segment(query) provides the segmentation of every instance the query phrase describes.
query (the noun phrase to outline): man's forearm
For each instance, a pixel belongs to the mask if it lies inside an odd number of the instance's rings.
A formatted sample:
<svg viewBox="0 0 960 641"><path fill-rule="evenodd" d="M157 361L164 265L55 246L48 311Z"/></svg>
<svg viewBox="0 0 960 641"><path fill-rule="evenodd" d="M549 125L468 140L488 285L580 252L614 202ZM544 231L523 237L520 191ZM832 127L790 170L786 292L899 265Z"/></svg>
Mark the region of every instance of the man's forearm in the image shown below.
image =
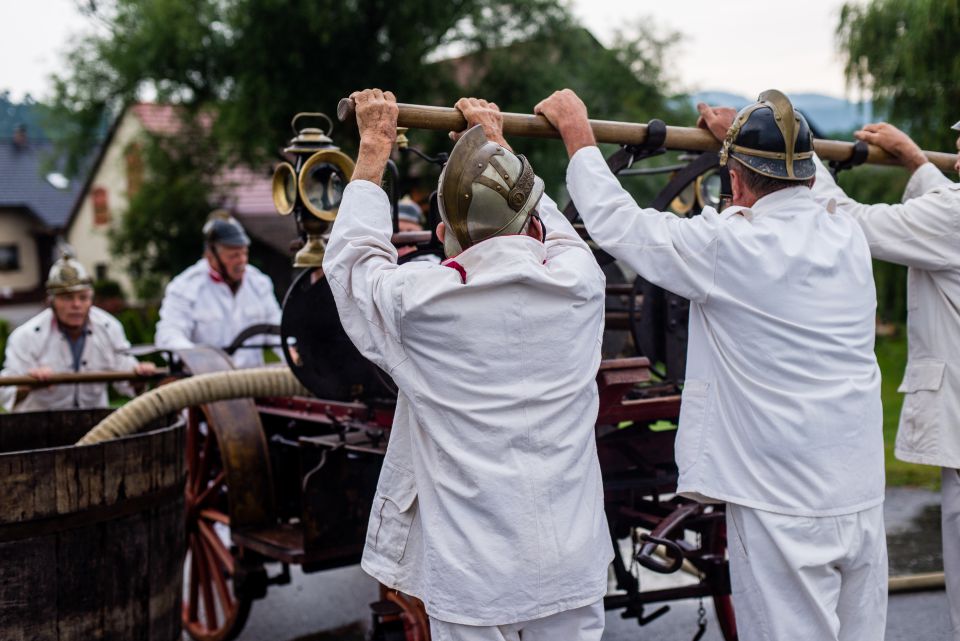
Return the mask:
<svg viewBox="0 0 960 641"><path fill-rule="evenodd" d="M584 148L597 145L596 140L589 122L585 121L562 126L560 132L568 154L571 159L579 150Z"/></svg>
<svg viewBox="0 0 960 641"><path fill-rule="evenodd" d="M392 149L392 143L381 141L361 141L356 165L350 180L366 180L375 184L380 184Z"/></svg>

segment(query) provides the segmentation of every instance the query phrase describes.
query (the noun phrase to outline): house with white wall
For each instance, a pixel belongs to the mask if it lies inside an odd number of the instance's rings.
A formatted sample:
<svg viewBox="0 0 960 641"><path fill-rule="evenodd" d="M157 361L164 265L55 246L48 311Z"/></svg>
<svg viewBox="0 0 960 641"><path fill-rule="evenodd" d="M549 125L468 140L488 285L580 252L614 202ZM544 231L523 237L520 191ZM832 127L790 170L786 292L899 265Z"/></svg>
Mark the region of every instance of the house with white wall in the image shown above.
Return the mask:
<svg viewBox="0 0 960 641"><path fill-rule="evenodd" d="M41 137L33 139L25 127L19 126L10 137L0 138L0 316L10 316L5 312L16 306L35 306L45 299L44 283L55 256L58 236L62 232L81 190L82 182L69 179L55 169L55 152L52 142Z"/></svg>
<svg viewBox="0 0 960 641"><path fill-rule="evenodd" d="M68 218L65 233L66 240L75 250L78 259L92 271L97 279L108 279L118 282L129 297L135 292L122 257L113 255L110 244L110 231L118 225L128 210L130 200L145 179L143 152L145 134L164 135L176 132L180 126L180 109L172 104L137 103L129 106L119 115L108 135ZM272 202L271 173L269 167L259 172L243 167L227 168L221 178L229 185L224 202L219 204L233 213L247 229L253 241L251 256L267 269L281 295L289 283L289 241L296 238L295 222L289 217L278 216ZM196 221L198 258L201 245L200 230L204 221Z"/></svg>

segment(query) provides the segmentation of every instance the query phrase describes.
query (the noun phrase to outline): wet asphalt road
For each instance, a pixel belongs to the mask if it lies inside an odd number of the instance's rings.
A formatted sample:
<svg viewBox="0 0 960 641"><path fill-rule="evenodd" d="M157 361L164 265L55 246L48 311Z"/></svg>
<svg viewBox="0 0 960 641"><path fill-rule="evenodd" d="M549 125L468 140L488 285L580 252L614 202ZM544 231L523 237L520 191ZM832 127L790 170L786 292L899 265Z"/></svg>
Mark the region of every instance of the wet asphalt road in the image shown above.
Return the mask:
<svg viewBox="0 0 960 641"><path fill-rule="evenodd" d="M377 598L376 584L357 566L305 576L294 567L292 585L270 587L267 598L254 603L252 614L238 641L362 641L369 617L367 604ZM939 495L925 490L895 488L888 491L885 512L892 575L941 570L939 515ZM942 591L890 595L886 641L948 641L949 623L945 596ZM670 612L643 627L638 626L636 620L622 620L618 612L608 612L604 641L689 641L696 631L697 601L672 602ZM640 579L646 588L666 587L684 579L679 574L666 577L645 573ZM708 628L701 641L722 641L715 621L711 603L706 601Z"/></svg>

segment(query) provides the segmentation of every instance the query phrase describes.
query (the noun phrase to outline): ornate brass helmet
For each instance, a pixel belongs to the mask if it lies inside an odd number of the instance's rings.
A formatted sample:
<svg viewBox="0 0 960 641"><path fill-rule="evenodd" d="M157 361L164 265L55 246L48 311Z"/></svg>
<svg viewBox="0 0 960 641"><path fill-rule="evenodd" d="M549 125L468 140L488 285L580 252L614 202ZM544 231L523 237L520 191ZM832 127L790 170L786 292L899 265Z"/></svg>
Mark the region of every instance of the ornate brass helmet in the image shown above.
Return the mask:
<svg viewBox="0 0 960 641"><path fill-rule="evenodd" d="M487 140L481 126L477 125L466 132L455 145L439 178L438 193L439 214L446 227L444 249L447 256L452 256L480 241L496 236L521 233L544 191L543 181L535 175L531 166L525 158Z"/></svg>
<svg viewBox="0 0 960 641"><path fill-rule="evenodd" d="M742 109L737 115L728 132L722 147L720 165L725 166L729 157L733 157L755 172L769 177L793 181L806 180L814 176L816 170L813 160L813 138L808 124L802 115L796 112L787 96L776 90L768 90L760 94L758 101Z"/></svg>
<svg viewBox="0 0 960 641"><path fill-rule="evenodd" d="M92 289L93 285L92 279L82 264L72 256L69 252L65 251L58 260L54 262L49 272L45 285L48 295L54 295Z"/></svg>

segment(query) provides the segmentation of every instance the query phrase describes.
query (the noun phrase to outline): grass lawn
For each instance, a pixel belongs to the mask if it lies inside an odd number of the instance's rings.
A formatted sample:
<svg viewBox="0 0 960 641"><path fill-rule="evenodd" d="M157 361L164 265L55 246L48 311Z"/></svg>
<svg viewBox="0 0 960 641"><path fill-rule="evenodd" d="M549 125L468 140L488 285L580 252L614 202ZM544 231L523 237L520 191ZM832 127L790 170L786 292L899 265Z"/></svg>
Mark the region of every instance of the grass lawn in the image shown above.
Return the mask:
<svg viewBox="0 0 960 641"><path fill-rule="evenodd" d="M877 337L876 346L876 353L882 374L882 394L884 421L883 427L885 450L886 478L888 486L916 486L939 490L940 482L940 468L933 466L912 464L897 460L894 456L894 446L903 395L896 391L902 379L907 357L907 345L905 329L901 327L895 335L890 337Z"/></svg>

